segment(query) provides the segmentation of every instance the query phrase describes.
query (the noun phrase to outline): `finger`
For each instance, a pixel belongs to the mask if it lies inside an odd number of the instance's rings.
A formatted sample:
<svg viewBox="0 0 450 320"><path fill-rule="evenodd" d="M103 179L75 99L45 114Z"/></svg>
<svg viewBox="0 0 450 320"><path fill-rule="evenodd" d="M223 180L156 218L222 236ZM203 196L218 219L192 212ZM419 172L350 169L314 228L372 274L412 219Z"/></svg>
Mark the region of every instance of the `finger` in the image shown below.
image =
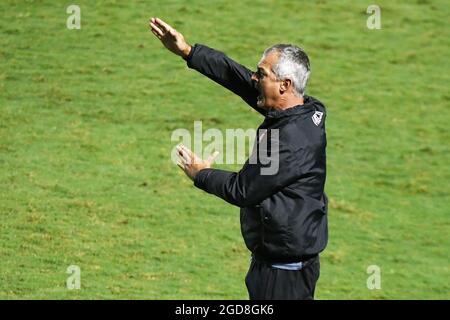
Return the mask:
<svg viewBox="0 0 450 320"><path fill-rule="evenodd" d="M183 145L182 144L182 149L186 155L187 154L188 154L190 158L193 163L198 164L202 163L204 161L199 157L192 151Z"/></svg>
<svg viewBox="0 0 450 320"><path fill-rule="evenodd" d="M182 150L186 153L191 157L195 157L196 156L190 149L186 147L182 144L180 146Z"/></svg>
<svg viewBox="0 0 450 320"><path fill-rule="evenodd" d="M157 32L152 29L153 30L151 30L154 35L159 39L163 38L157 33Z"/></svg>
<svg viewBox="0 0 450 320"><path fill-rule="evenodd" d="M164 37L164 32L159 28L155 25L151 23L150 26L152 31L154 31L158 33L158 35L162 37L163 35Z"/></svg>
<svg viewBox="0 0 450 320"><path fill-rule="evenodd" d="M164 34L164 33L158 26L153 23L150 23L150 25L152 29L153 30L154 30L161 36L165 35Z"/></svg>
<svg viewBox="0 0 450 320"><path fill-rule="evenodd" d="M183 146L181 149L184 155L185 155L190 158L191 163L193 160L193 163L197 164L202 162L202 159L197 156L196 154L186 147Z"/></svg>
<svg viewBox="0 0 450 320"><path fill-rule="evenodd" d="M179 158L184 160L186 163L190 163L191 162L191 158L189 154L185 151L183 149L179 148L178 151Z"/></svg>
<svg viewBox="0 0 450 320"><path fill-rule="evenodd" d="M162 20L158 18L156 18L156 21L161 28L162 30L166 31L166 32L171 30L172 28L171 26Z"/></svg>
<svg viewBox="0 0 450 320"><path fill-rule="evenodd" d="M219 154L219 151L215 151L213 154L208 157L207 161L211 164L213 163Z"/></svg>
<svg viewBox="0 0 450 320"><path fill-rule="evenodd" d="M157 32L152 30L152 32L155 36L156 37L161 40L161 36L160 35L156 33Z"/></svg>
<svg viewBox="0 0 450 320"><path fill-rule="evenodd" d="M179 159L180 162L186 167L190 165L191 165L191 159L189 158L185 158L180 156Z"/></svg>
<svg viewBox="0 0 450 320"><path fill-rule="evenodd" d="M178 167L180 167L184 172L185 168L184 165L180 162L177 162Z"/></svg>
<svg viewBox="0 0 450 320"><path fill-rule="evenodd" d="M185 154L184 154L181 152L179 152L179 160L186 164L190 164L191 162L191 158Z"/></svg>

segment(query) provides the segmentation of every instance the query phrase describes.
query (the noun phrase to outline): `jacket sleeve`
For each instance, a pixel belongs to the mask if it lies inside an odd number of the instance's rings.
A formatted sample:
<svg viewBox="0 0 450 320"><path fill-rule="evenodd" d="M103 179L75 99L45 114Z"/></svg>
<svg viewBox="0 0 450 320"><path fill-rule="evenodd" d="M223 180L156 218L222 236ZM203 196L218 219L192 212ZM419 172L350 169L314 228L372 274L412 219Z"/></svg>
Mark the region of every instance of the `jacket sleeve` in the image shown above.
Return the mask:
<svg viewBox="0 0 450 320"><path fill-rule="evenodd" d="M257 107L257 103L258 91L255 84L251 79L252 71L234 61L221 52L200 44L195 44L192 48L188 57L184 58L187 62L188 67L194 69L224 87L241 97L244 101L257 111L263 115L265 115L265 110Z"/></svg>
<svg viewBox="0 0 450 320"><path fill-rule="evenodd" d="M299 179L302 173L300 169L302 162L308 162L312 160L313 155L301 149L294 152L288 148L279 147L279 162L276 174L262 174L264 168L267 169L268 165L262 165L261 163L251 164L247 161L243 168L238 172L232 172L210 168L201 170L196 176L194 180L195 186L207 192L215 195L230 203L239 207L245 207L257 205L270 196Z"/></svg>

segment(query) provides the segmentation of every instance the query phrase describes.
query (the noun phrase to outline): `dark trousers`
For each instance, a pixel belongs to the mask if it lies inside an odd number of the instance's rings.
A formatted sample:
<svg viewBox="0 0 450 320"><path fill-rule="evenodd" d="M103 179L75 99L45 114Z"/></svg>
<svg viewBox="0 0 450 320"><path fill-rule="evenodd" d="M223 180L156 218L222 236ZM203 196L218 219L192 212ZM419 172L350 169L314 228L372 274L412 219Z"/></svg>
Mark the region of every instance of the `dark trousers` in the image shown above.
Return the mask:
<svg viewBox="0 0 450 320"><path fill-rule="evenodd" d="M254 259L252 259L248 273L245 280L249 295L250 300L310 300L314 299L314 294L316 283L319 277L320 271L320 266L319 255L306 262L304 267L300 270L295 271L278 269L272 267L266 262Z"/></svg>

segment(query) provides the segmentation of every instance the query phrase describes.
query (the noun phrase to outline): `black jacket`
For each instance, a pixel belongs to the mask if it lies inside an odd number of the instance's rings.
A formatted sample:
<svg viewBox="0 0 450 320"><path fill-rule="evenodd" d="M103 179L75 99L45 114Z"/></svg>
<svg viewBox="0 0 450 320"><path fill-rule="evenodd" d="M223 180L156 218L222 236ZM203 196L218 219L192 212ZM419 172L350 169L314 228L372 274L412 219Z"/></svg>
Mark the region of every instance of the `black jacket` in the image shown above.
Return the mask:
<svg viewBox="0 0 450 320"><path fill-rule="evenodd" d="M247 161L238 173L215 169L203 169L196 176L194 182L197 187L241 208L241 231L248 249L258 257L269 261L280 262L292 262L301 261L322 251L326 247L328 235L327 224L327 198L324 192L326 173L326 161L325 106L312 97L305 96L305 103L282 111L261 109L256 106L258 92L255 84L251 79L252 71L230 59L223 53L196 43L186 60L189 66L235 93L264 116L266 120L259 126L254 152L262 147L268 149L268 154L274 159L270 151L278 149L275 155L279 160L277 174L261 174L262 169L276 166L263 161L258 156L256 161ZM267 129L265 146L258 143L262 133L259 129ZM278 129L278 139L274 139L273 129ZM270 147L279 141L278 148Z"/></svg>

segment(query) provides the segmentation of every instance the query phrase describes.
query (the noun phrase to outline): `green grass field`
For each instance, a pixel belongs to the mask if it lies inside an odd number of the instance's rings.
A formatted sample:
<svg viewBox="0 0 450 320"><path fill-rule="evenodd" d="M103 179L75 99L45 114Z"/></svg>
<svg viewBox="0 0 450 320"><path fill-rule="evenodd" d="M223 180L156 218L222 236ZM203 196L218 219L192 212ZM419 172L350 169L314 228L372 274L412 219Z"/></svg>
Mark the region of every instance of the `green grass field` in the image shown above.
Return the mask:
<svg viewBox="0 0 450 320"><path fill-rule="evenodd" d="M308 91L327 105L328 169L326 191L330 199L328 247L321 256L321 275L316 292L316 299L450 299L449 223L450 179L449 129L450 116L448 19L450 7L447 1L376 1L381 8L381 30L368 30L366 9L373 1L95 1L76 1L81 9L81 30L66 29L67 11L70 1L0 1L0 249L0 299L248 299L244 281L250 259L239 230L239 209L195 188L169 157L172 149L171 133L179 127L193 131L193 121L203 120L203 129L256 128L263 119L235 96L188 68L182 59L167 52L148 29L148 18L158 15L183 33L190 43L202 43L221 50L253 70L266 46L289 42L302 46L309 54L313 69ZM76 264L81 270L81 290L66 289L67 266ZM381 290L368 290L366 268L372 264L381 267ZM216 165L221 169L238 170L240 165Z"/></svg>

